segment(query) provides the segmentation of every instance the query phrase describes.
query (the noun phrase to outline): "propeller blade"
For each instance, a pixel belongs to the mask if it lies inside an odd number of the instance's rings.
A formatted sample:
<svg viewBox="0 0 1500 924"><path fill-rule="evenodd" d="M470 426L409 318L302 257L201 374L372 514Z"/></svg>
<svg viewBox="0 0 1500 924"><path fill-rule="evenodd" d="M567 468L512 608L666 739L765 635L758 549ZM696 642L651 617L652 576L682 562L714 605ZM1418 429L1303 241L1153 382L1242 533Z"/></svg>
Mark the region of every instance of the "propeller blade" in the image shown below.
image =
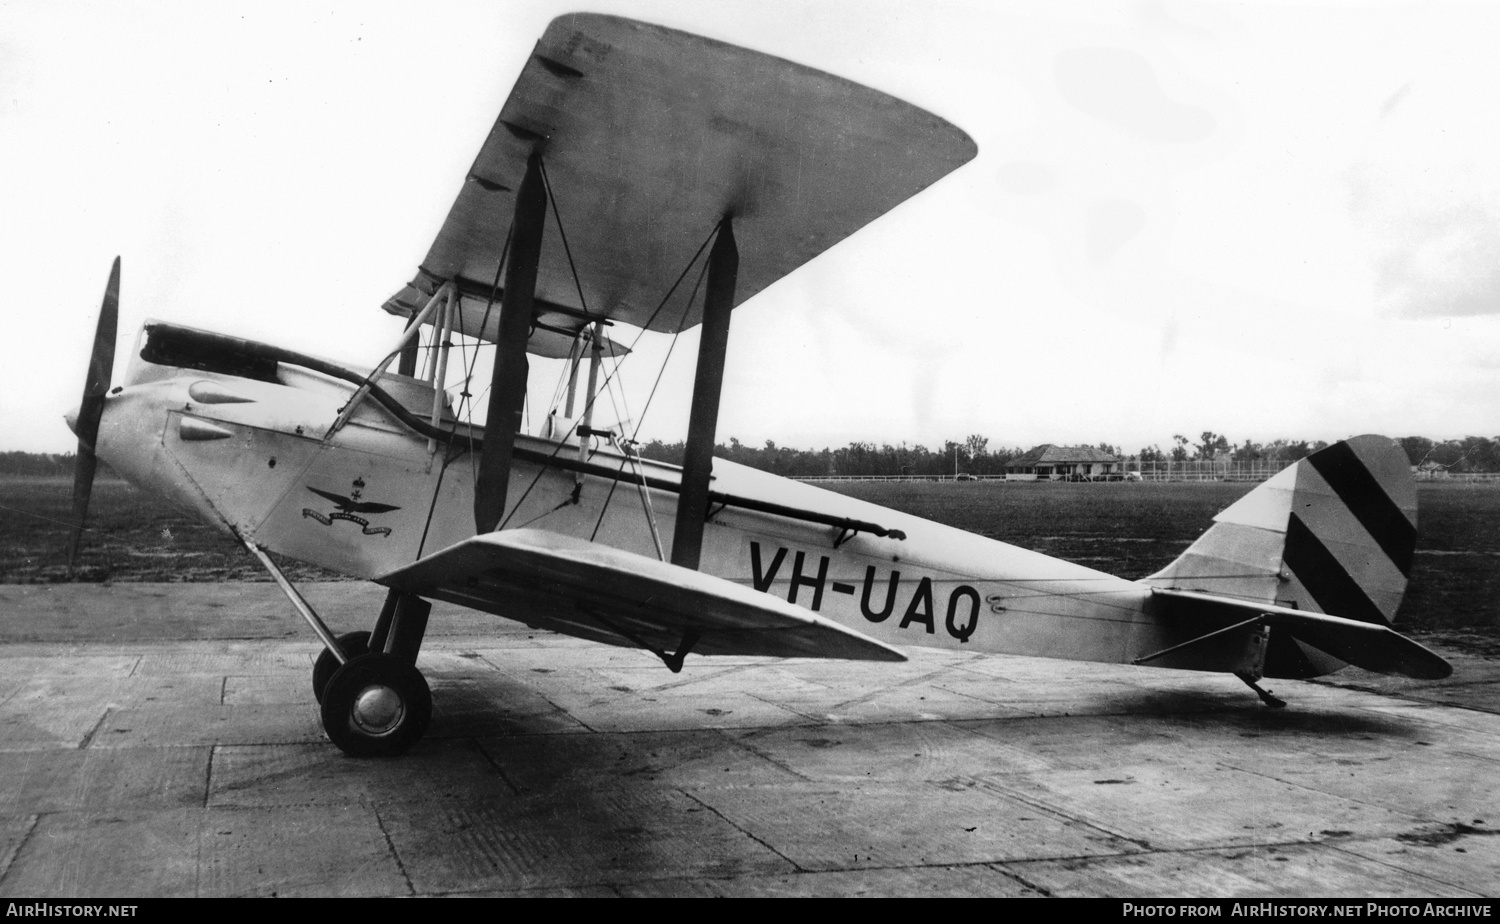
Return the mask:
<svg viewBox="0 0 1500 924"><path fill-rule="evenodd" d="M81 541L97 463L95 444L113 367L118 317L118 296L121 262L118 255L114 262L101 307L86 381L74 428L79 441L78 446L73 497L74 528L68 558L68 570L72 573Z"/></svg>

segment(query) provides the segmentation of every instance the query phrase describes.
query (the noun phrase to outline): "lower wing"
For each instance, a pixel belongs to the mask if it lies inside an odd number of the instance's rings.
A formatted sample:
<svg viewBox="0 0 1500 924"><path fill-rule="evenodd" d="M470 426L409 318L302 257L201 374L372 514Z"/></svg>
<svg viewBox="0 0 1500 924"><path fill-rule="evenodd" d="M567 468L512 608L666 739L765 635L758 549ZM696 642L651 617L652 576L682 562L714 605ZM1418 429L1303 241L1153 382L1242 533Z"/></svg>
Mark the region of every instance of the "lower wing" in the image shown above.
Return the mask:
<svg viewBox="0 0 1500 924"><path fill-rule="evenodd" d="M894 662L907 660L898 650L805 609L728 580L625 551L538 529L517 529L475 536L376 579L380 583L400 590L512 618L532 626L618 646L639 647L654 651L676 670L684 654L835 658Z"/></svg>

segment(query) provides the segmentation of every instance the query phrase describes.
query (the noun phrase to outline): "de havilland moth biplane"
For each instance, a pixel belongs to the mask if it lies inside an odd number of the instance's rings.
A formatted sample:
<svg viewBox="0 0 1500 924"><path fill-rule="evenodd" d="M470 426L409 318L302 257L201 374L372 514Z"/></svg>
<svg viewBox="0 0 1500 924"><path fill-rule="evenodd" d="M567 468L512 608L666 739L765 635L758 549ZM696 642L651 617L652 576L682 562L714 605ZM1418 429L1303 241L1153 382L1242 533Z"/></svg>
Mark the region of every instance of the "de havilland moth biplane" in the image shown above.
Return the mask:
<svg viewBox="0 0 1500 924"><path fill-rule="evenodd" d="M942 119L885 94L785 60L666 28L603 15L558 17L535 46L423 264L384 309L406 321L397 345L373 370L175 324L146 322L122 385L110 389L118 299L119 260L108 283L82 406L68 418L80 442L75 502L81 530L96 456L137 485L200 513L256 555L324 645L312 677L327 736L349 755L399 755L425 734L433 699L417 664L432 600L448 601L565 634L650 651L676 672L691 654L903 660L902 647L921 646L1235 673L1275 706L1259 679L1318 677L1347 665L1423 678L1447 676L1447 662L1390 629L1412 565L1417 504L1404 452L1383 437L1358 437L1315 453L1243 497L1171 566L1143 580L1127 580L712 458L732 309L977 155L973 140ZM683 465L643 460L626 432L596 423L595 404L626 351L605 333L615 324L667 334L702 325ZM370 631L334 635L267 555L268 551L382 584L389 594ZM521 433L529 354L567 359L567 383L537 434ZM495 350L484 427L470 422L471 361L481 345Z"/></svg>

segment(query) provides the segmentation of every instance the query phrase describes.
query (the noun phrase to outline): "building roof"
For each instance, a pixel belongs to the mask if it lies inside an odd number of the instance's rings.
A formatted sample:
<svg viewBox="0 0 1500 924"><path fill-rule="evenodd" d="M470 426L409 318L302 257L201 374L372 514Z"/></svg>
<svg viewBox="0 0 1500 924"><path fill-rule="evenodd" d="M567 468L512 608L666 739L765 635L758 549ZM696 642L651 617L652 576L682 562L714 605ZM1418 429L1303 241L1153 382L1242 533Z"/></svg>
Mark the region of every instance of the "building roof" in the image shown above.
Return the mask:
<svg viewBox="0 0 1500 924"><path fill-rule="evenodd" d="M1068 447L1051 444L1042 444L1007 463L1006 468L1027 467L1037 465L1087 463L1114 463L1119 461L1118 457L1093 447L1083 446Z"/></svg>

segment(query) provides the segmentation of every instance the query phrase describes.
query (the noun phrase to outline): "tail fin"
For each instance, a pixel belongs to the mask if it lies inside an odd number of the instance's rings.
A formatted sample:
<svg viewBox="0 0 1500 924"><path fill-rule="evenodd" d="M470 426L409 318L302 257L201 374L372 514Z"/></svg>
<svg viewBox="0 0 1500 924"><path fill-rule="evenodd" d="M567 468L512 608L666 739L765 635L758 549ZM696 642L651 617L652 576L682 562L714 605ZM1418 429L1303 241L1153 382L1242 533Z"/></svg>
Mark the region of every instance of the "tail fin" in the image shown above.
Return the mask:
<svg viewBox="0 0 1500 924"><path fill-rule="evenodd" d="M1341 617L1388 627L1394 620L1410 575L1416 536L1416 492L1405 451L1386 437L1365 435L1327 447L1284 470L1217 515L1213 526L1171 565L1143 581L1156 587L1199 592Z"/></svg>

